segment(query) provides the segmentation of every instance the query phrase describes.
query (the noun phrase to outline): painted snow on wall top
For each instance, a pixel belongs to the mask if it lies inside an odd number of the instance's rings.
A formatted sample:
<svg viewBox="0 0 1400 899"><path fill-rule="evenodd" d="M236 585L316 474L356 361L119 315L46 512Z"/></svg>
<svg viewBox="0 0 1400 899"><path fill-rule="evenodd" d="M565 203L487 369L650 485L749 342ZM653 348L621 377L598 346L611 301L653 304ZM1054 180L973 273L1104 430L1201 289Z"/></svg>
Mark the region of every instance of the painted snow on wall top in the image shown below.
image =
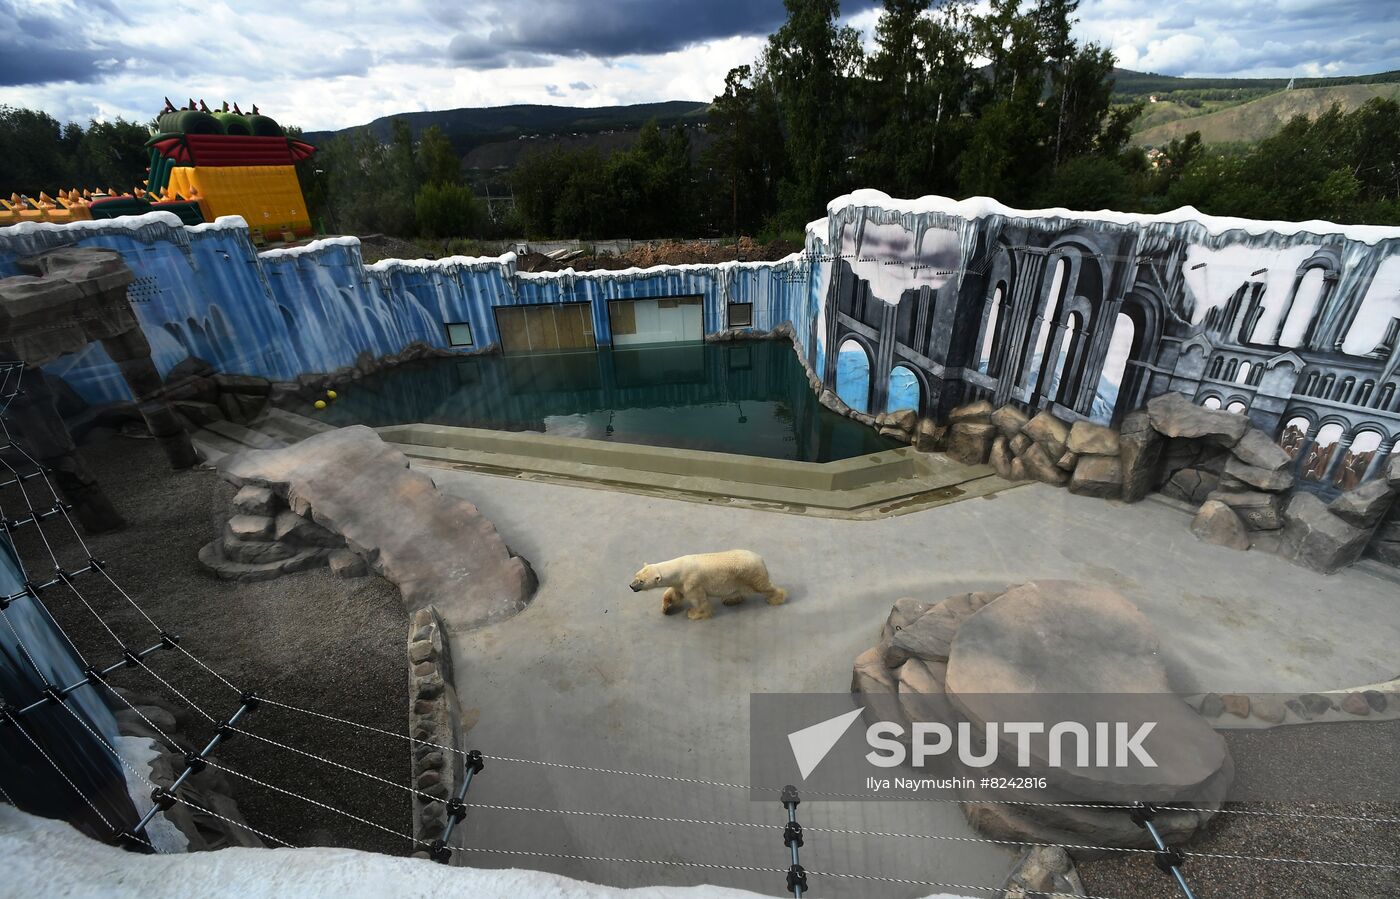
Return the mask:
<svg viewBox="0 0 1400 899"><path fill-rule="evenodd" d="M1110 210L1077 211L1059 207L1036 210L1023 210L1010 207L988 197L972 197L961 200L935 195L911 199L896 199L876 189L861 189L834 199L828 205L828 219L815 222L808 227L818 226L845 209L867 207L908 214L940 214L957 218L974 219L1001 216L1014 219L1031 218L1103 223L1141 227L1159 225L1197 225L1208 235L1221 236L1236 232L1260 236L1272 234L1288 237L1298 235L1338 235L1371 245L1384 240L1400 239L1400 227L1372 225L1346 225L1317 220L1299 222L1271 221L1208 215L1188 205L1158 214L1125 213Z"/></svg>

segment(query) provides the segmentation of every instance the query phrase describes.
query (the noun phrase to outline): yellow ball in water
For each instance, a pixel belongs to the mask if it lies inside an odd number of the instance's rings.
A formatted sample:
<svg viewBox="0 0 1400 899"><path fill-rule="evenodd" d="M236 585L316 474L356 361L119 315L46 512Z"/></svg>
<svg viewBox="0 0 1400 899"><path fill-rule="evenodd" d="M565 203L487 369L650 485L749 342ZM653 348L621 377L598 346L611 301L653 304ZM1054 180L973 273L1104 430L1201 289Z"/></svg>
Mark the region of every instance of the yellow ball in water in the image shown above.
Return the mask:
<svg viewBox="0 0 1400 899"><path fill-rule="evenodd" d="M318 400L314 402L314 407L319 410L324 410L327 406L326 401L322 400Z"/></svg>
<svg viewBox="0 0 1400 899"><path fill-rule="evenodd" d="M326 394L329 399L333 400L337 399L338 395L335 390L327 390Z"/></svg>

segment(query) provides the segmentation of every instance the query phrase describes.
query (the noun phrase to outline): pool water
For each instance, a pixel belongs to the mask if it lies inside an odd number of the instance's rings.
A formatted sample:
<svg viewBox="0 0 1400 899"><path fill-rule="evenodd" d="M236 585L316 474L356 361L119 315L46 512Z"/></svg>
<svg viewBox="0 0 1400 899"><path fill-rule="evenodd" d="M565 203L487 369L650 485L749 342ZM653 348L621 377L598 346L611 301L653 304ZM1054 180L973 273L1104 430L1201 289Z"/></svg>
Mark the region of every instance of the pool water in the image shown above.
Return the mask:
<svg viewBox="0 0 1400 899"><path fill-rule="evenodd" d="M338 399L322 411L303 403L290 409L335 425L364 424L374 427L418 423L518 431L814 462L833 461L888 449L897 445L864 426L821 407L791 346L786 341L750 341L737 343L668 345L565 353L428 359L406 364L337 387Z"/></svg>

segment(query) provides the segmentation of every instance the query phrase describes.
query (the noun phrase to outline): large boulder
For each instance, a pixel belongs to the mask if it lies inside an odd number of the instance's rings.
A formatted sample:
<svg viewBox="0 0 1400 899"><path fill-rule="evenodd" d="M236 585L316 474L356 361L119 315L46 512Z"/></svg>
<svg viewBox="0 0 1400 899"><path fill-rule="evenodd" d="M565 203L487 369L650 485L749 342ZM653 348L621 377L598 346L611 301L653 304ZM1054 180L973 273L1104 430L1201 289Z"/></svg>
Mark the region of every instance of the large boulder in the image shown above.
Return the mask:
<svg viewBox="0 0 1400 899"><path fill-rule="evenodd" d="M1221 410L1212 410L1195 404L1183 394L1176 392L1169 392L1153 398L1147 403L1147 410L1152 426L1163 435L1174 438L1200 438L1224 447L1234 447L1244 435L1248 427L1248 419L1243 416Z"/></svg>
<svg viewBox="0 0 1400 899"><path fill-rule="evenodd" d="M1367 529L1374 527L1386 514L1395 502L1397 488L1391 487L1384 478L1376 478L1341 494L1328 507L1330 511L1352 526Z"/></svg>
<svg viewBox="0 0 1400 899"><path fill-rule="evenodd" d="M948 426L940 424L932 419L926 418L918 422L914 444L916 449L921 452L932 452L942 449L948 432Z"/></svg>
<svg viewBox="0 0 1400 899"><path fill-rule="evenodd" d="M996 427L988 422L963 421L953 425L946 453L952 458L966 465L981 465L987 462L992 444L998 433Z"/></svg>
<svg viewBox="0 0 1400 899"><path fill-rule="evenodd" d="M1364 550L1370 535L1369 530L1353 526L1331 512L1320 498L1311 493L1299 491L1292 496L1285 511L1285 522L1279 554L1321 573L1331 573L1354 562Z"/></svg>
<svg viewBox="0 0 1400 899"><path fill-rule="evenodd" d="M918 422L918 413L912 409L902 409L887 413L886 418L886 424L908 433L914 430Z"/></svg>
<svg viewBox="0 0 1400 899"><path fill-rule="evenodd" d="M893 605L885 623L882 627L880 644L876 648L877 653L887 667L896 668L908 657L908 653L901 649L893 649L891 643L893 636L910 625L932 607L935 603L921 601L906 597L900 597Z"/></svg>
<svg viewBox="0 0 1400 899"><path fill-rule="evenodd" d="M912 721L938 720L947 704L943 698L947 666L946 662L927 662L918 658L911 658L898 669L896 676L899 703L906 717Z"/></svg>
<svg viewBox="0 0 1400 899"><path fill-rule="evenodd" d="M1029 421L1029 417L1019 409L1007 404L991 415L991 422L996 425L1006 439L1010 440L1018 435Z"/></svg>
<svg viewBox="0 0 1400 899"><path fill-rule="evenodd" d="M1050 455L1041 443L1034 441L1018 459L1022 463L1026 475L1041 482L1063 487L1069 480L1069 474L1059 467L1055 458Z"/></svg>
<svg viewBox="0 0 1400 899"><path fill-rule="evenodd" d="M1230 456L1225 465L1221 482L1228 487L1245 485L1249 488L1273 492L1282 492L1293 486L1293 476L1290 472L1254 466L1242 461L1237 456Z"/></svg>
<svg viewBox="0 0 1400 899"><path fill-rule="evenodd" d="M218 465L222 476L235 484L268 487L287 502L293 512L344 538L375 570L396 584L411 611L434 605L450 627L465 630L510 617L525 607L534 591L535 579L526 562L510 552L491 523L466 499L439 491L427 474L412 470L403 453L387 444L369 427L353 426L317 434L285 448L246 451L223 458ZM322 560L329 551L316 549Z"/></svg>
<svg viewBox="0 0 1400 899"><path fill-rule="evenodd" d="M1248 550L1251 545L1251 540L1243 522L1230 506L1217 500L1207 500L1199 509L1191 525L1192 532L1200 540L1238 550Z"/></svg>
<svg viewBox="0 0 1400 899"><path fill-rule="evenodd" d="M1081 495L1108 498L1117 498L1122 495L1123 485L1122 463L1118 457L1102 455L1087 455L1079 458L1069 482L1069 492Z"/></svg>
<svg viewBox="0 0 1400 899"><path fill-rule="evenodd" d="M1085 709L1084 695L1094 695L1093 708L1112 709L1124 716L1097 720L1157 722L1147 745L1157 766L1079 766L1069 757L1052 769L1032 749L1035 770L1022 774L1047 774L1051 791L1102 801L1122 800L1130 793L1146 801L1190 802L1215 788L1231 763L1225 741L1170 689L1158 637L1144 615L1123 596L1105 587L1066 581L1034 581L1009 590L962 623L953 644L946 674L946 692L954 707L975 724L996 720L1049 721L1070 709ZM1010 709L1047 718L1010 717Z"/></svg>
<svg viewBox="0 0 1400 899"><path fill-rule="evenodd" d="M1160 434L1151 426L1149 414L1142 410L1127 414L1121 423L1119 434L1120 456L1122 463L1123 486L1122 497L1125 502L1138 502L1158 484L1164 441Z"/></svg>
<svg viewBox="0 0 1400 899"><path fill-rule="evenodd" d="M994 409L993 405L988 400L980 400L956 408L951 411L948 418L949 423L954 425L964 422L974 422L983 423L990 422Z"/></svg>
<svg viewBox="0 0 1400 899"><path fill-rule="evenodd" d="M929 607L919 616L893 632L888 641L881 646L882 661L889 667L897 667L912 657L928 662L946 662L953 638L962 623L999 594L988 592L955 594ZM902 617L915 607L907 606L902 612L897 608L891 612L891 620L898 611Z"/></svg>
<svg viewBox="0 0 1400 899"><path fill-rule="evenodd" d="M1119 434L1112 429L1099 424L1081 420L1074 423L1071 427L1066 446L1070 452L1082 455L1103 455L1118 456L1120 452Z"/></svg>
<svg viewBox="0 0 1400 899"><path fill-rule="evenodd" d="M894 674L881 661L878 648L872 648L857 656L853 665L851 688L851 692L865 695L879 693L894 694L897 688Z"/></svg>
<svg viewBox="0 0 1400 899"><path fill-rule="evenodd" d="M1241 439L1232 449L1233 454L1245 464L1270 471L1278 471L1288 466L1292 460L1279 444L1258 428L1248 427Z"/></svg>
<svg viewBox="0 0 1400 899"><path fill-rule="evenodd" d="M996 470L999 476L1007 479L1011 479L1011 466L1014 457L1011 455L1006 437L999 434L995 439L991 448L989 461Z"/></svg>
<svg viewBox="0 0 1400 899"><path fill-rule="evenodd" d="M1070 430L1070 426L1047 411L1042 411L1032 418L1025 426L1024 433L1037 443L1043 447L1052 460L1058 460L1065 452Z"/></svg>

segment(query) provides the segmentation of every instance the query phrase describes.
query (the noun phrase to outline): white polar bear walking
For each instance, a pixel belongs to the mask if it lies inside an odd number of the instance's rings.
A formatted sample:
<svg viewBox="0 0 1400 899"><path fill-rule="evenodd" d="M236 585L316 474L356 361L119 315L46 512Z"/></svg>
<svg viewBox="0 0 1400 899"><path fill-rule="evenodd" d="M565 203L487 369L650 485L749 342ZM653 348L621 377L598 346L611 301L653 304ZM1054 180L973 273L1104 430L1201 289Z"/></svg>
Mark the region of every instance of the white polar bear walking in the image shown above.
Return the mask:
<svg viewBox="0 0 1400 899"><path fill-rule="evenodd" d="M763 595L771 606L782 604L787 598L787 591L773 585L763 559L752 551L736 549L722 552L686 555L663 562L646 564L636 574L629 586L635 592L662 587L667 588L663 595L662 612L670 615L683 601L691 605L687 615L692 621L711 617L713 610L709 600L719 597L725 605L739 604L751 593Z"/></svg>

